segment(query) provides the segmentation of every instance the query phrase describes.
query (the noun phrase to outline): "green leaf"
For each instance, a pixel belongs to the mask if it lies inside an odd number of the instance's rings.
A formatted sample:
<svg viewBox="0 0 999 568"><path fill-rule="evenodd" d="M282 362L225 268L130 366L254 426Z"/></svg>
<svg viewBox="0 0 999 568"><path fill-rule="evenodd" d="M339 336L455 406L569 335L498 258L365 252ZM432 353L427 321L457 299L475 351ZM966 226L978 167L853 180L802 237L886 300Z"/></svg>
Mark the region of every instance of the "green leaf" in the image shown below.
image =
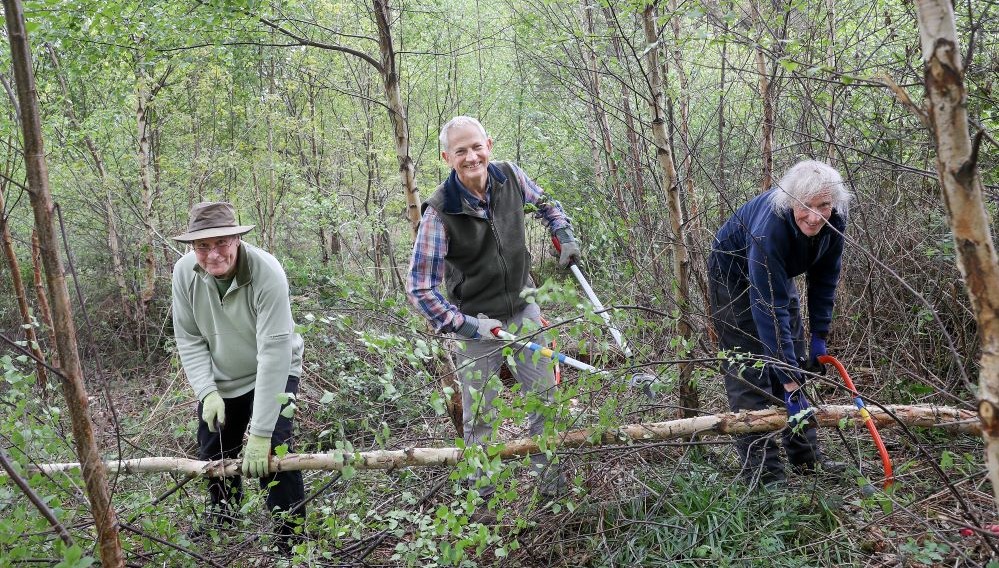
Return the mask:
<svg viewBox="0 0 999 568"><path fill-rule="evenodd" d="M940 464L941 469L946 470L953 468L954 464L954 457L952 452L944 450L941 455Z"/></svg>
<svg viewBox="0 0 999 568"><path fill-rule="evenodd" d="M356 475L356 468L350 465L344 465L341 470L342 477L345 481L350 479Z"/></svg>
<svg viewBox="0 0 999 568"><path fill-rule="evenodd" d="M335 395L328 391L324 390L321 398L319 402L323 405L326 405L330 403L335 399Z"/></svg>
<svg viewBox="0 0 999 568"><path fill-rule="evenodd" d="M781 59L777 62L787 71L792 73L801 65L794 61L787 59Z"/></svg>

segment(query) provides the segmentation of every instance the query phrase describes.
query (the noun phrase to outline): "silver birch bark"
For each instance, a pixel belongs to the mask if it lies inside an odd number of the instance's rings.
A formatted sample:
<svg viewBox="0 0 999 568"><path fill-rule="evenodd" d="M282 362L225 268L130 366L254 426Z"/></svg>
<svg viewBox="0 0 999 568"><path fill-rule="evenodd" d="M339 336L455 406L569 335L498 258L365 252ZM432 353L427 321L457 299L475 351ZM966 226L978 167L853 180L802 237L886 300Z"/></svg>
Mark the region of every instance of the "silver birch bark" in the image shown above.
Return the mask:
<svg viewBox="0 0 999 568"><path fill-rule="evenodd" d="M589 428L574 430L554 436L545 446L555 450L626 445L633 449L645 444L674 439L778 431L786 427L787 415L783 409L775 409L724 413L652 423L636 423L608 429ZM271 471L320 470L341 470L346 466L366 470L394 470L399 468L453 465L462 459L464 450L456 447L411 447L403 449L350 452L336 450L326 453L290 454L281 458L270 457ZM869 407L870 414L879 429L896 426L898 421L910 427L936 428L956 434L973 434L978 432L979 424L973 412L952 407L925 405L901 406L886 406L891 415L879 408ZM203 461L173 457L146 457L104 462L104 467L117 474L160 473L166 472L198 476L220 477L240 475L241 460ZM854 405L825 405L818 409L815 418L819 427L839 428L843 419L859 430L863 430L862 422ZM486 451L505 460L522 458L540 451L538 441L532 437L506 441ZM79 468L78 463L53 463L28 466L28 471L52 474Z"/></svg>
<svg viewBox="0 0 999 568"><path fill-rule="evenodd" d="M642 13L642 20L647 46L647 74L650 92L649 100L652 114L652 129L658 162L665 176L664 184L667 188L669 214L673 237L673 261L676 284L677 302L682 307L690 306L689 282L690 278L690 255L688 249L680 186L666 126L664 85L659 54L659 42L656 4L649 4ZM680 367L679 389L682 412L686 415L699 407L697 392L690 380L692 366L684 362ZM687 318L682 314L677 323L677 332L688 341L693 339L693 329Z"/></svg>
<svg viewBox="0 0 999 568"><path fill-rule="evenodd" d="M969 133L964 72L952 4L946 0L921 0L916 3L925 77L928 121L932 128L937 154L937 170L957 252L957 263L966 285L978 323L981 348L978 409L985 446L985 454L989 477L996 502L999 507L999 262L983 199L983 185L977 165L981 134L972 142Z"/></svg>

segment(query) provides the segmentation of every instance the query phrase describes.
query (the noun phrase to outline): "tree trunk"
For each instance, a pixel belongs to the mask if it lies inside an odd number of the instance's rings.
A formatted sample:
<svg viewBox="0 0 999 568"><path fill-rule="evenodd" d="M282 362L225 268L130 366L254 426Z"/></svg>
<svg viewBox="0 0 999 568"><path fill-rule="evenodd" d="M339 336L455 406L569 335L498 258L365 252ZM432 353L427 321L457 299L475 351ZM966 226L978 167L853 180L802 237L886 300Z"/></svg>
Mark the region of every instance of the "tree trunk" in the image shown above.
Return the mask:
<svg viewBox="0 0 999 568"><path fill-rule="evenodd" d="M402 101L395 54L391 32L391 11L388 0L372 0L380 52L380 70L389 110L389 117L393 127L398 163L406 198L407 214L414 238L418 229L421 216L419 191L415 176L415 164L410 156L407 112ZM450 355L445 353L441 358L443 372L441 382L445 392L447 410L460 437L462 434L462 420L461 389L456 379L456 370L454 362ZM446 396L447 389L451 390L452 395Z"/></svg>
<svg viewBox="0 0 999 568"><path fill-rule="evenodd" d="M407 113L401 95L396 59L391 32L391 11L388 0L373 0L375 22L377 26L381 65L380 69L389 110L389 117L393 128L398 162L407 204L407 216L411 224L412 230L415 236L420 220L420 198L415 176L415 164L410 155Z"/></svg>
<svg viewBox="0 0 999 568"><path fill-rule="evenodd" d="M665 176L673 240L674 276L676 280L677 301L681 314L677 323L677 332L692 345L693 331L691 324L683 314L690 306L689 285L690 263L679 183L666 126L663 75L659 58L657 12L655 5L651 4L644 9L642 19L647 46L657 46L647 50L648 74L653 135L658 160ZM680 404L683 415L689 416L699 407L697 391L691 380L692 364L683 362L680 367L679 390Z"/></svg>
<svg viewBox="0 0 999 568"><path fill-rule="evenodd" d="M763 104L762 115L761 147L762 161L761 191L767 191L773 184L773 146L774 116L772 96L768 76L767 64L762 49L757 45L755 49L755 57L759 79L760 98Z"/></svg>
<svg viewBox="0 0 999 568"><path fill-rule="evenodd" d="M150 130L148 118L148 107L151 100L148 75L144 69L144 61L140 58L135 61L136 97L136 119L138 171L141 191L141 221L144 227L143 244L144 266L139 311L140 320L144 320L155 294L156 259L155 254L156 225L153 214L154 192L150 163L151 159L150 144ZM139 338L144 337L143 332L139 330Z"/></svg>
<svg viewBox="0 0 999 568"><path fill-rule="evenodd" d="M24 151L29 193L41 246L48 287L53 303L58 351L64 378L61 382L71 420L76 451L82 465L82 475L94 520L98 539L99 555L104 568L123 567L124 561L119 540L116 514L111 503L106 474L94 436L77 344L75 324L59 251L53 216L54 204L49 190L40 114L31 60L31 53L20 0L3 0L17 92L23 118Z"/></svg>
<svg viewBox="0 0 999 568"><path fill-rule="evenodd" d="M106 219L108 226L107 242L109 247L113 275L118 288L123 312L127 318L131 319L132 312L129 298L130 296L120 250L120 236L117 217L102 155L88 132L83 129L77 117L70 98L70 93L60 67L59 61L55 49L50 43L46 46L62 92L65 103L65 114L73 128L82 134L84 144L93 161L93 167L97 175L106 210Z"/></svg>
<svg viewBox="0 0 999 568"><path fill-rule="evenodd" d="M13 291L16 298L28 348L36 359L36 380L43 396L47 382L47 372L44 364L45 358L37 338L36 327L32 320L18 260L13 245L13 241L9 226L4 196L4 183L0 181L0 241L11 273Z"/></svg>
<svg viewBox="0 0 999 568"><path fill-rule="evenodd" d="M554 436L545 446L553 450L592 447L628 445L630 451L659 441L709 436L780 431L787 426L787 414L782 408L754 411L733 412L653 423L630 424L608 429L578 429ZM353 453L336 450L327 453L297 454L270 458L270 471L341 470L347 465L362 470L394 470L399 468L453 465L462 459L464 450L454 447L437 448L412 447L399 450L379 450ZM104 462L104 467L117 474L158 473L166 472L196 476L220 477L241 475L241 460L202 461L172 457L146 457L136 459ZM974 434L980 430L974 412L951 407L924 405L885 407L902 423L911 427L935 428L954 433ZM846 420L859 430L863 430L856 407L852 405L825 405L817 410L816 421L820 427L839 428L841 421ZM490 456L496 455L505 460L518 459L541 451L537 440L529 437L511 440L485 450ZM27 466L30 472L58 473L79 468L78 463L54 463ZM880 429L897 425L895 418L879 408L869 407L870 415Z"/></svg>
<svg viewBox="0 0 999 568"><path fill-rule="evenodd" d="M836 81L830 81L828 87L830 96L826 129L827 133L827 163L832 166L836 155L836 126L835 113L837 86ZM836 30L835 19L835 0L826 0L828 41L827 54L827 66L833 71L837 70L835 47L835 34Z"/></svg>
<svg viewBox="0 0 999 568"><path fill-rule="evenodd" d="M964 75L952 4L946 0L918 0L917 5L918 21L924 65L928 117L933 131L937 154L937 170L956 246L957 263L967 287L979 328L981 351L979 383L979 415L986 447L986 462L996 503L999 508L999 262L983 199L983 186L977 163L982 133L972 142L969 135Z"/></svg>
<svg viewBox="0 0 999 568"><path fill-rule="evenodd" d="M33 279L41 323L47 331L51 360L50 365L54 368L59 369L59 362L56 337L50 308L42 276L42 270L41 249L37 231L33 230L31 239L32 251Z"/></svg>

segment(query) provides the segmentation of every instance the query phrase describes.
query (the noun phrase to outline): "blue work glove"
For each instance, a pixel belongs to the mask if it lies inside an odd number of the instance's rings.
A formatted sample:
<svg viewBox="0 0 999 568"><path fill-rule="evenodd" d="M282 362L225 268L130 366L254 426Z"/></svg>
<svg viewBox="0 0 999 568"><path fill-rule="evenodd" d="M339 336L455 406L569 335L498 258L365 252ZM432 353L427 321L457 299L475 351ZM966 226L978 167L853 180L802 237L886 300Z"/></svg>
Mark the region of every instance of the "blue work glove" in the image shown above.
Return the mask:
<svg viewBox="0 0 999 568"><path fill-rule="evenodd" d="M269 459L271 447L271 438L250 434L243 454L242 467L242 471L245 476L252 477L265 477L269 472Z"/></svg>
<svg viewBox="0 0 999 568"><path fill-rule="evenodd" d="M481 313L478 318L463 313L464 317L464 324L455 330L455 333L464 338L477 340L485 338L495 338L491 330L498 327L502 327L502 321L490 318Z"/></svg>
<svg viewBox="0 0 999 568"><path fill-rule="evenodd" d="M210 432L215 433L224 425L225 419L225 405L223 400L216 390L206 395L202 402L202 420L206 422Z"/></svg>
<svg viewBox="0 0 999 568"><path fill-rule="evenodd" d="M810 406L803 390L800 386L792 391L784 391L784 400L788 415L788 424L793 428L799 424L806 421L815 414L815 409Z"/></svg>
<svg viewBox="0 0 999 568"><path fill-rule="evenodd" d="M825 375L825 365L818 362L818 356L827 355L826 342L822 336L816 334L812 334L810 345L810 350L808 358L799 358L799 363L802 369L810 373L814 373L820 375Z"/></svg>
<svg viewBox="0 0 999 568"><path fill-rule="evenodd" d="M558 262L561 268L568 268L571 264L578 263L581 258L581 252L579 246L571 232L568 228L562 228L555 231L555 235L559 242L561 248Z"/></svg>
<svg viewBox="0 0 999 568"><path fill-rule="evenodd" d="M820 356L828 354L826 344L826 339L818 334L813 333L811 337L810 346L810 352L809 363L815 365L819 365L817 358Z"/></svg>

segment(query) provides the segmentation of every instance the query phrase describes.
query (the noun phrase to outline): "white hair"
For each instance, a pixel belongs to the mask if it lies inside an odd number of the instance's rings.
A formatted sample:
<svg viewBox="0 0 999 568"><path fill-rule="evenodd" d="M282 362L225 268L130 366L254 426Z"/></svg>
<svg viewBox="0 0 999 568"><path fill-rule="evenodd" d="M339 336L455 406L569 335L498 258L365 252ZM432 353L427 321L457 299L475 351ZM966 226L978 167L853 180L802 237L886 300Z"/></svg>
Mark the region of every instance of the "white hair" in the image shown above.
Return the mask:
<svg viewBox="0 0 999 568"><path fill-rule="evenodd" d="M782 214L791 209L796 205L801 205L808 202L816 196L828 193L831 199L833 208L842 216L846 216L852 196L847 189L839 172L827 164L813 160L804 160L793 165L783 176L775 186L775 190L771 198L771 206L774 212Z"/></svg>
<svg viewBox="0 0 999 568"><path fill-rule="evenodd" d="M488 138L486 131L481 123L474 118L461 115L453 118L443 125L440 130L439 139L442 151L447 153L448 149L448 134L451 128L471 125L477 128L483 138Z"/></svg>

